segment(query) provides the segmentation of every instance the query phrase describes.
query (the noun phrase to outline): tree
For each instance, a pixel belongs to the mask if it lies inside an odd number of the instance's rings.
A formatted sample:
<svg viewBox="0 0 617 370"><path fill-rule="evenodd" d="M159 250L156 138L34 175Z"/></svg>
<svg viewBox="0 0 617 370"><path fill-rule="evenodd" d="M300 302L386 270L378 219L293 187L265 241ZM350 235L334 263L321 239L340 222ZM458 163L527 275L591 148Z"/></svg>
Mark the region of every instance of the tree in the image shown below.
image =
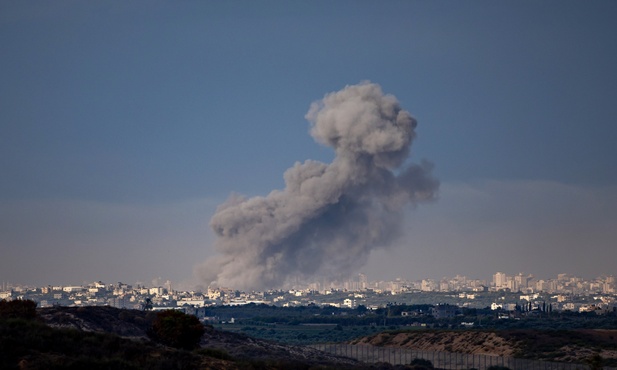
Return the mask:
<svg viewBox="0 0 617 370"><path fill-rule="evenodd" d="M198 347L201 338L205 332L205 328L201 322L195 316L186 314L180 311L174 310L166 310L157 313L153 321L151 329L148 332L148 336L155 341L172 347L190 350Z"/></svg>
<svg viewBox="0 0 617 370"><path fill-rule="evenodd" d="M362 304L357 306L356 310L358 314L365 314L368 310L368 309L364 304L363 306Z"/></svg>
<svg viewBox="0 0 617 370"><path fill-rule="evenodd" d="M145 300L141 305L143 311L149 311L153 309L153 306L151 298L147 297Z"/></svg>

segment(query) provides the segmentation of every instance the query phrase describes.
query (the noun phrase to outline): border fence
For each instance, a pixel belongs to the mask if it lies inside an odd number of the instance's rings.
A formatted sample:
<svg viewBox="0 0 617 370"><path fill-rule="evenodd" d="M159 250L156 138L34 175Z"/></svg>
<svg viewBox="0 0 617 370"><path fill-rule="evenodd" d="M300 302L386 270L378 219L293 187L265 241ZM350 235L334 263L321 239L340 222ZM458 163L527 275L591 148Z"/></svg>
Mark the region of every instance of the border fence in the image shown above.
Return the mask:
<svg viewBox="0 0 617 370"><path fill-rule="evenodd" d="M323 344L315 344L308 346L328 353L345 357L353 358L366 363L378 363L383 362L398 365L410 364L415 359L422 359L430 361L436 369L472 369L485 370L492 366L500 366L515 370L589 370L590 366L583 364L542 361L490 355L457 353L438 351L427 351L398 347L382 347L363 344L327 343ZM617 370L617 368L603 367L607 370Z"/></svg>

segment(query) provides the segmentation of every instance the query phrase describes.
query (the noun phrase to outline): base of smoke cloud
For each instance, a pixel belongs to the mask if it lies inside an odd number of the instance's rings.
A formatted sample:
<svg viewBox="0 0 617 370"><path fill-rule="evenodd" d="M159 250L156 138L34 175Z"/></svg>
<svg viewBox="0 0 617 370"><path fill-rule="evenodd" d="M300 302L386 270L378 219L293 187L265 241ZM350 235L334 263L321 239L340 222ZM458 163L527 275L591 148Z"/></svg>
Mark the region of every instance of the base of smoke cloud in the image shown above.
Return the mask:
<svg viewBox="0 0 617 370"><path fill-rule="evenodd" d="M413 280L427 278L437 279L458 274L475 278L488 279L498 270L513 274L520 272L532 273L540 278L554 277L563 271L593 279L602 274L617 274L614 262L617 257L615 246L617 235L617 188L567 184L548 181L480 181L473 183L442 183L438 203L409 214L406 223L407 232L388 250L374 250L363 270L372 280L388 280L400 277Z"/></svg>
<svg viewBox="0 0 617 370"><path fill-rule="evenodd" d="M299 278L303 280L319 275L337 279L346 277L366 262L371 250L388 246L400 233L405 206L435 199L439 183L432 175L432 165L428 162L401 168L409 154L417 123L408 112L403 110L394 96L385 94L378 85L365 82L326 95L323 99L312 104L306 117L311 125L311 134L317 142L333 147L336 155L332 163L327 164L309 160L295 165L285 172L285 189L273 191L265 197L244 198L233 196L218 208L211 220L211 226L217 237L214 248L221 254L196 269L206 282L245 289L258 289L279 287Z"/></svg>

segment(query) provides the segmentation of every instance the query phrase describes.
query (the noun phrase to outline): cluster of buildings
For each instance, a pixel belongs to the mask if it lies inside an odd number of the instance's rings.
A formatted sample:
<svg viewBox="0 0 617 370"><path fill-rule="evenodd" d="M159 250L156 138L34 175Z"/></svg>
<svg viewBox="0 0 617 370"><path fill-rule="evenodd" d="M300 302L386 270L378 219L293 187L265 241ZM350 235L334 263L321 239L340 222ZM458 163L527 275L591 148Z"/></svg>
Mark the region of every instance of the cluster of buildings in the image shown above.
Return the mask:
<svg viewBox="0 0 617 370"><path fill-rule="evenodd" d="M590 292L608 294L615 294L617 288L615 279L612 275L599 277L590 281L587 281L579 277L566 274L558 274L556 279L535 279L533 275L525 275L521 273L513 276L509 276L502 272L498 272L493 275L492 288L497 291L502 290L508 290L514 292L520 291L526 293L543 292L565 294L584 294Z"/></svg>
<svg viewBox="0 0 617 370"><path fill-rule="evenodd" d="M602 276L590 281L566 274L559 274L556 279L535 279L532 275L520 274L512 276L497 271L490 282L459 276L437 280L426 279L417 281L408 281L401 279L390 281L369 282L365 274L360 274L351 280L340 282L323 281L306 284L297 284L285 290L272 290L261 292L242 292L234 289L209 287L206 291L185 291L173 290L169 281L160 286L148 287L138 284L134 286L125 283L107 284L99 281L88 284L71 286L51 286L39 287L15 286L5 283L0 284L0 300L29 299L38 303L40 308L55 305L68 306L98 306L105 305L119 308L142 309L146 307L156 309L178 308L187 310L219 305L239 305L252 303L285 306L315 305L355 308L361 305L370 309L384 306L394 300L407 304L428 303L434 304L445 303L461 307L490 308L511 311L524 304L539 307L548 303L551 309L561 310L606 312L614 309L617 297L615 279L611 276Z"/></svg>
<svg viewBox="0 0 617 370"><path fill-rule="evenodd" d="M140 285L134 286L120 282L116 284L106 284L99 281L79 286L47 286L43 287L13 286L4 283L0 295L0 299L12 300L17 299L28 299L37 302L39 307L47 307L55 305L64 306L110 306L119 308L138 309L143 309L146 304L154 309L161 309L181 307L203 307L209 305L229 305L253 303L266 303L263 299L264 294L259 292L244 293L230 289L222 288L210 289L206 292L196 291L184 291L172 290L170 282L165 286L148 287Z"/></svg>
<svg viewBox="0 0 617 370"><path fill-rule="evenodd" d="M559 274L553 279L536 279L533 275L520 273L516 275L508 275L502 272L497 272L493 276L491 281L470 278L458 275L451 278L445 277L439 280L431 279L426 279L414 281L409 281L399 278L392 281L377 281L369 282L365 274L359 274L356 278L341 282L324 281L307 284L302 288L322 292L332 289L352 291L370 290L376 292L385 292L402 293L411 291L434 292L478 292L491 291L496 292L500 291L519 292L529 294L534 293L585 294L593 293L612 294L617 293L617 286L615 278L611 275L598 277L592 280L585 280L580 277L567 274Z"/></svg>

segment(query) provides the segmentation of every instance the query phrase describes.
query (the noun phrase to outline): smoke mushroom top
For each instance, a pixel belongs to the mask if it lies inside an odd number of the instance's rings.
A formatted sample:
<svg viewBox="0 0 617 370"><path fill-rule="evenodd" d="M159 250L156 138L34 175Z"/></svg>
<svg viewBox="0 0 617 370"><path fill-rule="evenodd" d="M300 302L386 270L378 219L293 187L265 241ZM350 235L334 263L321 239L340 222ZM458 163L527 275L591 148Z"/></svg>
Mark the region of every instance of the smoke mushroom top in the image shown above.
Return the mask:
<svg viewBox="0 0 617 370"><path fill-rule="evenodd" d="M402 109L394 95L384 95L379 85L366 82L328 94L321 100L313 103L305 117L311 124L310 134L319 142L334 148L336 156L330 164L309 160L302 163L297 162L284 173L285 186L284 190L275 190L266 196L248 198L233 196L217 208L210 224L216 235L215 247L220 254L196 268L205 283L249 290L277 288L297 279L306 279L317 276L333 279L345 278L365 264L372 249L387 246L401 233L403 209L407 205L435 198L439 183L431 174L432 165L428 163L405 165L415 133L416 121L408 112Z"/></svg>

